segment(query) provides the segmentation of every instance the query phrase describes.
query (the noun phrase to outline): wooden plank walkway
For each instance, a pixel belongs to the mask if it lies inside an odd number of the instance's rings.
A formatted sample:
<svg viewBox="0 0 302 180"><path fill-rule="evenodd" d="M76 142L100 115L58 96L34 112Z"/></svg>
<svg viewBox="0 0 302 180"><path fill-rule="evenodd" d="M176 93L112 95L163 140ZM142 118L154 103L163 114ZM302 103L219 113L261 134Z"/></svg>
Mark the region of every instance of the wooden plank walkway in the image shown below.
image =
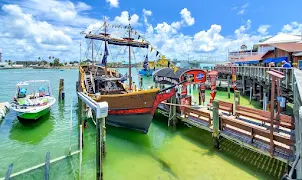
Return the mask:
<svg viewBox="0 0 302 180"><path fill-rule="evenodd" d="M226 124L224 128L220 127L220 136L221 136L244 147L256 152L272 157L270 153L270 139L262 135L257 134L253 135L254 132L249 132L243 129ZM268 132L270 127L269 123L262 124L258 121L251 118L247 118L237 117L233 115L230 115L224 111L219 110L220 122L221 124L221 117L227 118L231 121L237 122L252 129L254 128L260 131ZM293 147L280 142L280 138L279 137L278 141L274 139L274 151L273 156L274 158L284 162L292 161L294 160ZM177 113L177 118L186 123L192 126L211 132L213 132L213 125L208 123L201 117L196 114L192 113L188 116ZM294 131L282 127L278 127L280 128L274 130L274 136L281 137L290 140L294 139ZM169 117L169 109L163 104L159 104L158 109L161 114L163 113L166 117ZM207 107L200 107L195 109L211 114L211 119L213 119L213 115L212 111L207 109ZM283 138L281 140L283 143Z"/></svg>

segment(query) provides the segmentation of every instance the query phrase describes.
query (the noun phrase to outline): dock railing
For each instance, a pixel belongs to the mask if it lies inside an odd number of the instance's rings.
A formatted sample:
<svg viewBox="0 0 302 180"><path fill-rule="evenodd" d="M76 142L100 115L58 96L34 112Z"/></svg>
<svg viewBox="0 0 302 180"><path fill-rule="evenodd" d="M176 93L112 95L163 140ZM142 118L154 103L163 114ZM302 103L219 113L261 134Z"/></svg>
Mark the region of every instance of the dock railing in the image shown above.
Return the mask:
<svg viewBox="0 0 302 180"><path fill-rule="evenodd" d="M222 65L218 65L213 68L217 71L217 72L227 74L232 74L232 68L235 68L236 70L236 75L244 76L253 78L258 80L259 81L263 81L268 83L271 82L271 79L268 74L267 71L272 70L277 70L282 72L287 76L282 80L281 81L281 86L287 89L292 90L293 90L293 72L294 68L271 67L251 66L232 66Z"/></svg>

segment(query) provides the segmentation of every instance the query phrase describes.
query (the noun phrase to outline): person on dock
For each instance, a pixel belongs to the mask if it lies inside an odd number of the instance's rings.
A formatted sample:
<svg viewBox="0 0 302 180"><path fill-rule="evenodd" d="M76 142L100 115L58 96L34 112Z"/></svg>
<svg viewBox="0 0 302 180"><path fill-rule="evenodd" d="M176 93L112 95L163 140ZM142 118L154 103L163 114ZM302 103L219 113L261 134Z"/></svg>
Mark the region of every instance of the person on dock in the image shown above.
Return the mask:
<svg viewBox="0 0 302 180"><path fill-rule="evenodd" d="M282 67L285 68L291 68L292 67L291 64L283 60L282 63Z"/></svg>

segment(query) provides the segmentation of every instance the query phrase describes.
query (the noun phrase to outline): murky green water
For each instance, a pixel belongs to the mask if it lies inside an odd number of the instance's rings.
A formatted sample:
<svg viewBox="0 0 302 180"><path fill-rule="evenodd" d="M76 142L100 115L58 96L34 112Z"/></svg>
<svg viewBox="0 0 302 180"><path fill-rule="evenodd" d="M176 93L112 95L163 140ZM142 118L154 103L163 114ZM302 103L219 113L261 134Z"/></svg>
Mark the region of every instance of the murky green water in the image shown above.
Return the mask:
<svg viewBox="0 0 302 180"><path fill-rule="evenodd" d="M179 124L176 130L167 127L167 119L157 113L147 135L138 132L107 126L107 154L104 164L104 179L124 179L204 179L275 179L283 173L285 164L246 150L228 141L222 141L222 150L216 150L212 148L211 133ZM76 100L75 83L77 79L77 70L22 70L0 70L0 102L10 101L15 92L15 85L18 81L34 79L50 79L55 98L58 94L59 78L64 78L66 98L63 103L56 103L52 108L50 114L34 123L21 124L11 111L0 124L0 177L4 176L10 163L14 163L13 173L44 162L46 152L50 151L51 159L67 155L70 142L69 135L70 111L73 106L72 144L74 151L77 150L78 134L77 130L78 122L76 114L77 104ZM95 179L95 133L93 124L89 121L88 127L85 129L84 136L83 169L83 179ZM79 164L78 155L56 163L51 164L51 179L73 179L77 176ZM45 170L41 168L32 172L14 179L43 179ZM225 92L218 92L216 98L228 100ZM144 79L144 86L152 85L152 78ZM241 104L248 104L248 100L241 98ZM233 97L229 100L233 102Z"/></svg>

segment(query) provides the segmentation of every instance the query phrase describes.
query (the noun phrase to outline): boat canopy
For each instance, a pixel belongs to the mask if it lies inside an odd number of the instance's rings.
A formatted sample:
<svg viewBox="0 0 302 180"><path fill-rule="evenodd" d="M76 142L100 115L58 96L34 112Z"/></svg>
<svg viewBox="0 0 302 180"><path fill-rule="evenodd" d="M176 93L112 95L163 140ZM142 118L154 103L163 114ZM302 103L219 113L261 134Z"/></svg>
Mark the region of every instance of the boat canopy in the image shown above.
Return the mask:
<svg viewBox="0 0 302 180"><path fill-rule="evenodd" d="M269 58L265 59L262 63L272 63L270 62L278 63L284 61L288 61L288 57L280 57L276 58Z"/></svg>
<svg viewBox="0 0 302 180"><path fill-rule="evenodd" d="M177 84L180 82L180 76L185 72L189 70L190 69L180 68L179 68L175 73L173 68L162 68L164 69L159 69L154 72L153 74L153 78L154 82L161 84L166 84L170 85Z"/></svg>

